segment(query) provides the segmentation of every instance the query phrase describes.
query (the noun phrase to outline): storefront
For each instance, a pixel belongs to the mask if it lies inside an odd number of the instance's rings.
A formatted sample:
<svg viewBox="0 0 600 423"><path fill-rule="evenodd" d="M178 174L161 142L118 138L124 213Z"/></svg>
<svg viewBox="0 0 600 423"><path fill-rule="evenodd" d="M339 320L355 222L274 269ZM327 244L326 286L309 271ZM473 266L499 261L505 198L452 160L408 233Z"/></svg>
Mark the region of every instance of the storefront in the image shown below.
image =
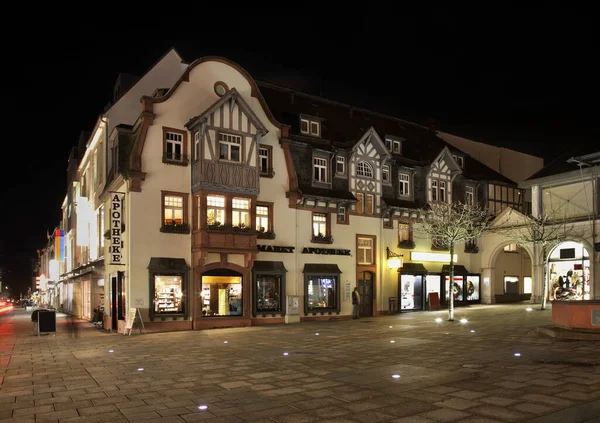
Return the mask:
<svg viewBox="0 0 600 423"><path fill-rule="evenodd" d="M332 313L339 314L341 297L340 296L341 287L340 282L341 271L336 264L310 264L308 263L304 265L303 271L305 280L304 287L304 315L331 315Z"/></svg>
<svg viewBox="0 0 600 423"><path fill-rule="evenodd" d="M454 265L454 277L453 286L454 304L457 306L472 304L476 304L481 302L481 288L480 284L481 276L480 274L471 273L462 265ZM441 297L442 304L449 304L449 296L450 286L449 282L450 278L450 266L444 264L441 275L445 282L443 286L443 291Z"/></svg>
<svg viewBox="0 0 600 423"><path fill-rule="evenodd" d="M253 298L252 302L253 306L252 313L253 317L268 317L285 316L285 309L284 304L286 293L286 269L282 261L255 261L252 270L253 288L252 292Z"/></svg>
<svg viewBox="0 0 600 423"><path fill-rule="evenodd" d="M202 276L202 288L200 296L202 303L201 314L203 318L234 317L243 316L244 312L243 291L243 279L241 274L229 269L219 269L204 273Z"/></svg>
<svg viewBox="0 0 600 423"><path fill-rule="evenodd" d="M551 300L591 300L590 270L590 260L588 250L580 243L570 241L559 244L551 253L548 260L548 274L550 279L548 297Z"/></svg>
<svg viewBox="0 0 600 423"><path fill-rule="evenodd" d="M402 267L398 269L399 277L398 289L399 307L400 312L409 311L416 311L424 309L428 298L426 294L430 290L425 291L429 281L427 277L427 270L422 263L408 263L404 262Z"/></svg>

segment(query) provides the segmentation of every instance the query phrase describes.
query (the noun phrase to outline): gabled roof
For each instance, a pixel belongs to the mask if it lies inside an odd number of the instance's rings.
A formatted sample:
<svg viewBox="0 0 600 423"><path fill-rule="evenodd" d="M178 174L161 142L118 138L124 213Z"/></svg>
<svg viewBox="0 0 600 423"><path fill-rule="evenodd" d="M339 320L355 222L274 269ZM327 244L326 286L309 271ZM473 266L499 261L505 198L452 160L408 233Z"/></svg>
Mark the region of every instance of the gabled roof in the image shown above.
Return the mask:
<svg viewBox="0 0 600 423"><path fill-rule="evenodd" d="M451 152L458 152L465 156L465 167L462 174L468 179L485 180L514 184L514 181L507 178L438 137L434 131L424 126L401 119L347 104L300 92L292 89L257 80L257 85L272 114L276 120L290 127L290 136L317 148L332 150L339 148L352 149L371 127L381 139L388 135L403 139L401 156L391 155L396 165L419 166L429 166L445 147ZM300 114L318 117L321 121L321 138L308 137L300 134L300 122L299 118Z"/></svg>

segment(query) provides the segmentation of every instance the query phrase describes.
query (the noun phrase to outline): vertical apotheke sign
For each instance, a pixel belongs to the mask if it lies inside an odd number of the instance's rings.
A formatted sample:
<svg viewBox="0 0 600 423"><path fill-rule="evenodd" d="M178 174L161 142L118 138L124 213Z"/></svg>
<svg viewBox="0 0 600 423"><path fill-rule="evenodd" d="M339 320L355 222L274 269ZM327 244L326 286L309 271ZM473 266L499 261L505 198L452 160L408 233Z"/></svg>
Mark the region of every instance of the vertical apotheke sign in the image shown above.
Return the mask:
<svg viewBox="0 0 600 423"><path fill-rule="evenodd" d="M110 264L117 265L124 264L122 260L122 254L121 250L122 246L122 241L121 237L123 216L122 209L122 202L123 200L122 193L112 192L111 195L110 220L110 235L111 243L109 252L110 256Z"/></svg>

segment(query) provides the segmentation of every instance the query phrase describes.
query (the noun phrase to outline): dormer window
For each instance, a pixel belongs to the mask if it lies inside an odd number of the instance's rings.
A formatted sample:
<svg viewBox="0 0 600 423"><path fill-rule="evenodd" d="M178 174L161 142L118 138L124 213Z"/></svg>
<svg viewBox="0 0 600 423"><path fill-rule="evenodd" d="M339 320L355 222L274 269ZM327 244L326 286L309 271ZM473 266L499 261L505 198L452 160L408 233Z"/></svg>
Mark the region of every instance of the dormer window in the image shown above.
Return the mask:
<svg viewBox="0 0 600 423"><path fill-rule="evenodd" d="M392 138L388 137L386 137L385 141L385 145L388 150L389 151L395 154L401 154L401 142L400 140L396 140Z"/></svg>
<svg viewBox="0 0 600 423"><path fill-rule="evenodd" d="M464 168L464 158L461 156L453 155L453 158L456 163L457 163L460 168Z"/></svg>
<svg viewBox="0 0 600 423"><path fill-rule="evenodd" d="M339 156L336 156L336 174L339 175L345 175L345 157L341 156L337 155Z"/></svg>
<svg viewBox="0 0 600 423"><path fill-rule="evenodd" d="M300 130L302 134L318 137L320 137L321 131L321 122L317 120L311 119L306 117L302 117L300 124Z"/></svg>
<svg viewBox="0 0 600 423"><path fill-rule="evenodd" d="M364 177L373 178L373 170L371 166L368 162L362 161L357 164L357 166L356 175Z"/></svg>
<svg viewBox="0 0 600 423"><path fill-rule="evenodd" d="M382 168L382 182L387 183L391 182L390 181L389 172L389 165L383 165Z"/></svg>
<svg viewBox="0 0 600 423"><path fill-rule="evenodd" d="M327 172L327 159L319 157L314 157L313 161L314 179L317 182L328 183Z"/></svg>

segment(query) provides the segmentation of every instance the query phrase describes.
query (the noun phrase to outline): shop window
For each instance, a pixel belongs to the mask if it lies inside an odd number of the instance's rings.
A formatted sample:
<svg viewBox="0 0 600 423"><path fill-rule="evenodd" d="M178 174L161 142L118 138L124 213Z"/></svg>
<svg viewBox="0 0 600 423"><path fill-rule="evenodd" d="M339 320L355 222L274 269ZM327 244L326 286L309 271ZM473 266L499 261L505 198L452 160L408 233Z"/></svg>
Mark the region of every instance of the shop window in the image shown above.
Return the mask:
<svg viewBox="0 0 600 423"><path fill-rule="evenodd" d="M327 275L328 276L312 275L307 276L306 291L307 311L326 311L337 310L339 307L338 303L339 289L339 276Z"/></svg>
<svg viewBox="0 0 600 423"><path fill-rule="evenodd" d="M519 278L514 276L505 276L504 279L504 293L507 294L519 294Z"/></svg>
<svg viewBox="0 0 600 423"><path fill-rule="evenodd" d="M463 287L464 277L461 275L455 275L454 278L453 288L454 302L462 302L464 297ZM447 274L445 277L445 301L449 303L449 277Z"/></svg>
<svg viewBox="0 0 600 423"><path fill-rule="evenodd" d="M356 249L357 253L357 264L362 265L375 265L375 251L374 253L375 237L373 236L357 236L357 245Z"/></svg>
<svg viewBox="0 0 600 423"><path fill-rule="evenodd" d="M424 277L423 275L401 274L400 279L400 306L401 310L419 310L423 308L423 299Z"/></svg>
<svg viewBox="0 0 600 423"><path fill-rule="evenodd" d="M171 275L155 274L153 279L154 285L154 289L153 310L154 316L180 314L185 314L184 302L184 296L183 275Z"/></svg>
<svg viewBox="0 0 600 423"><path fill-rule="evenodd" d="M234 197L232 200L232 227L243 228L250 228L250 200L245 198L238 198Z"/></svg>
<svg viewBox="0 0 600 423"><path fill-rule="evenodd" d="M467 292L467 301L477 301L481 299L479 295L480 291L480 276L476 275L467 276L466 290Z"/></svg>
<svg viewBox="0 0 600 423"><path fill-rule="evenodd" d="M209 195L207 198L206 214L207 218L206 224L210 226L220 226L225 224L225 196L217 196ZM202 215L199 213L200 217Z"/></svg>
<svg viewBox="0 0 600 423"><path fill-rule="evenodd" d="M162 219L161 232L170 233L189 233L190 229L188 219L188 210L187 203L189 194L165 191L162 191Z"/></svg>
<svg viewBox="0 0 600 423"><path fill-rule="evenodd" d="M524 277L523 280L524 287L523 289L523 293L526 294L532 294L532 278L530 277Z"/></svg>
<svg viewBox="0 0 600 423"><path fill-rule="evenodd" d="M242 305L242 276L208 276L202 275L202 290L201 294L202 308L201 312L203 317L241 316L243 312Z"/></svg>
<svg viewBox="0 0 600 423"><path fill-rule="evenodd" d="M172 128L163 127L163 163L181 165L186 166L188 162L187 155L187 133L188 132Z"/></svg>
<svg viewBox="0 0 600 423"><path fill-rule="evenodd" d="M253 266L254 290L253 292L254 296L254 308L253 315L268 314L284 314L285 286L285 275L287 271L282 262L272 261L255 261Z"/></svg>

